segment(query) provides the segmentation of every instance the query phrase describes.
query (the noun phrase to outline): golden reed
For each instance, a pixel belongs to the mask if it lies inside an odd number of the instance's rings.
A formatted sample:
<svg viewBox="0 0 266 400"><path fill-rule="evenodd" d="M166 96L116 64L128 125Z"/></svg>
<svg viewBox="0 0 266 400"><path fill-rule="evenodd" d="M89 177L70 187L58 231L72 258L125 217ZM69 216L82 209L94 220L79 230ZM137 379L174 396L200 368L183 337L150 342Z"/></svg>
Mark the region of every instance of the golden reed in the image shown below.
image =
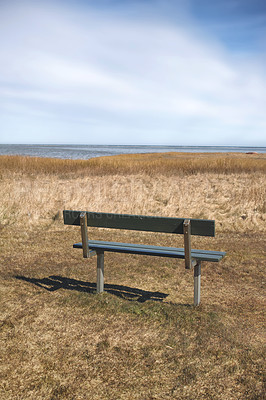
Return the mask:
<svg viewBox="0 0 266 400"><path fill-rule="evenodd" d="M136 154L112 156L95 158L87 160L72 160L18 156L0 156L0 170L2 174L6 172L16 172L30 174L71 174L75 173L89 175L138 174L145 174L152 175L156 174L171 175L179 174L214 173L241 173L266 172L266 154L260 154L222 153L150 153L148 154Z"/></svg>

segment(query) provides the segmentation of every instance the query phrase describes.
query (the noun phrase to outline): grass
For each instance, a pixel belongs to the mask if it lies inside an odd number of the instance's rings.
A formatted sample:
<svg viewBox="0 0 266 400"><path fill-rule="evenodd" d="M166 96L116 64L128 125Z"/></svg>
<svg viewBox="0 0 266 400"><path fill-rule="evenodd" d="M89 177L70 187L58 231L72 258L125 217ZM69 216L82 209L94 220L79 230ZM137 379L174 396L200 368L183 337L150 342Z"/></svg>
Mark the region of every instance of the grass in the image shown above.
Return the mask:
<svg viewBox="0 0 266 400"><path fill-rule="evenodd" d="M33 175L42 173L43 174L69 175L78 173L83 175L87 174L94 175L133 174L146 174L150 175L159 174L169 175L178 174L214 173L218 174L223 173L245 173L266 172L266 154L257 154L249 155L238 153L199 153L195 154L187 153L172 153L159 153L136 154L112 156L103 157L86 160L67 160L47 158L28 157L18 156L0 156L0 169L2 172L19 172Z"/></svg>
<svg viewBox="0 0 266 400"><path fill-rule="evenodd" d="M256 254L262 254L263 246L258 236L239 235L234 238L224 234L217 238L216 249L225 245L229 256L219 265L205 264L203 270L202 303L199 308L192 307L193 285L193 275L191 271L186 272L182 261L113 254L106 255L106 272L107 292L102 295L95 295L95 260L82 260L81 252L72 250L71 245L77 238L78 231L72 227L64 229L59 221L48 229L35 229L30 233L10 227L2 234L1 299L2 378L1 399L11 399L18 393L18 398L35 399L85 399L89 396L94 399L195 399L263 399L263 302L261 282L263 278L262 259ZM10 248L17 250L11 257ZM243 260L245 264L239 265L239 259ZM162 270L165 276L162 280Z"/></svg>
<svg viewBox="0 0 266 400"><path fill-rule="evenodd" d="M1 225L23 223L31 225L38 224L50 224L62 216L62 209L82 209L103 212L113 212L145 215L176 216L210 219L215 219L217 231L233 230L242 231L250 230L265 231L266 196L265 189L265 173L263 173L264 159L260 160L260 170L251 172L212 172L205 172L199 171L192 174L179 173L173 170L171 174L163 169L159 173L148 174L143 172L123 173L123 164L113 173L95 175L95 171L84 174L84 170L69 173L63 172L63 166L72 164L64 160L54 160L54 169L58 161L60 166L57 173L53 172L49 160L40 159L40 171L43 163L48 162L46 172L38 173L38 162L34 167L35 159L27 158L23 159L25 163L23 169L15 157L10 159L15 163L2 168L0 208ZM215 156L206 155L206 159L200 154L198 162L207 162L210 158L215 165ZM243 165L251 160L247 154L243 156ZM74 165L78 166L80 162L72 161ZM198 156L190 155L191 158L195 157L197 163ZM156 159L153 154L152 158L156 165ZM106 159L97 161L104 164ZM182 161L185 156L181 155L180 161Z"/></svg>
<svg viewBox="0 0 266 400"><path fill-rule="evenodd" d="M31 169L32 158L23 168L1 168L0 215L0 307L1 373L0 398L4 400L15 399L38 399L153 400L184 399L263 400L265 391L265 331L263 309L264 303L265 189L265 176L262 170L235 172L199 172L187 174L162 170L159 175L141 172L98 174L75 170L75 174L64 169L39 171ZM219 264L204 263L202 269L202 298L200 307L193 308L193 272L185 270L183 260L108 253L105 258L106 293L95 295L96 259L84 260L81 251L72 249L72 244L80 238L79 228L62 225L61 212L64 208L89 209L97 211L140 213L152 215L214 217L217 225L217 238L193 238L193 247L227 251L227 256ZM182 238L173 238L169 235L90 229L89 236L96 239L182 246Z"/></svg>

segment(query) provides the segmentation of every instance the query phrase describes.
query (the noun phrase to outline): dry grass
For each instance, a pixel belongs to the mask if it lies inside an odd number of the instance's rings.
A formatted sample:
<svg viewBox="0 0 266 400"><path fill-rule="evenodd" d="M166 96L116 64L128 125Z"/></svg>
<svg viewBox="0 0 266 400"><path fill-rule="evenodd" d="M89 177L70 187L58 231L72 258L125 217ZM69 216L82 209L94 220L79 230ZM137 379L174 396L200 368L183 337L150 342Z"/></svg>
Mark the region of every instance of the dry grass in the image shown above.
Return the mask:
<svg viewBox="0 0 266 400"><path fill-rule="evenodd" d="M42 173L47 174L65 175L74 174L84 175L88 174L93 175L134 174L147 174L151 175L160 174L168 175L179 174L214 173L218 174L223 173L245 173L266 172L266 154L257 154L249 155L238 153L198 153L194 154L188 153L173 153L154 153L123 155L95 158L87 160L69 160L15 156L0 156L0 170L2 173L11 172L19 172L34 175Z"/></svg>
<svg viewBox="0 0 266 400"><path fill-rule="evenodd" d="M180 174L165 175L163 174L151 176L143 173L106 175L101 176L72 174L67 177L57 174L48 174L32 175L19 173L3 174L1 181L0 215L2 225L19 223L28 224L44 223L51 224L54 219L62 217L62 209L83 209L92 211L125 213L145 215L177 216L199 218L215 219L217 231L265 231L266 203L265 188L265 174L260 172L246 173L206 173L200 172L188 175Z"/></svg>
<svg viewBox="0 0 266 400"><path fill-rule="evenodd" d="M139 170L128 174L118 172L105 175L75 170L75 176L64 169L62 160L62 170L42 170L41 174L25 163L23 173L14 167L2 167L0 199L0 255L0 307L1 373L0 398L4 400L22 399L31 400L81 399L106 400L169 400L173 399L260 400L264 399L265 355L264 298L265 202L265 176L262 170L206 173L201 171L191 174L162 172L158 175ZM95 259L84 260L80 251L72 249L72 244L80 238L79 228L63 226L60 212L65 208L157 215L215 218L218 230L216 238L196 238L193 242L194 247L227 251L227 257L218 264L204 263L202 274L202 304L197 309L189 305L193 302L193 272L184 270L184 261L130 255L106 254L106 292L102 295L95 295ZM89 235L94 238L181 246L182 239L165 235L92 229Z"/></svg>

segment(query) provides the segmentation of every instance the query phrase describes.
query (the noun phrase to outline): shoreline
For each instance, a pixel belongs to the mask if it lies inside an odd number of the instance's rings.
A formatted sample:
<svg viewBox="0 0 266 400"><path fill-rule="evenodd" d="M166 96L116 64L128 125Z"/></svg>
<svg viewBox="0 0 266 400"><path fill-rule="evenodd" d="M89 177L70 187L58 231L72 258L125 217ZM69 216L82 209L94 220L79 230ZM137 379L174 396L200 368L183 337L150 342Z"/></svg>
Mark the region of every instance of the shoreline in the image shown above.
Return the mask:
<svg viewBox="0 0 266 400"><path fill-rule="evenodd" d="M15 155L39 157L50 158L69 159L78 160L80 159L85 160L97 157L106 156L132 154L163 153L171 152L180 153L189 153L193 154L202 153L217 153L221 154L228 153L239 153L256 152L260 154L266 154L266 147L264 146L190 146L162 145L97 145L75 144L68 144L66 145L60 144L3 144L0 147L0 154L5 155Z"/></svg>

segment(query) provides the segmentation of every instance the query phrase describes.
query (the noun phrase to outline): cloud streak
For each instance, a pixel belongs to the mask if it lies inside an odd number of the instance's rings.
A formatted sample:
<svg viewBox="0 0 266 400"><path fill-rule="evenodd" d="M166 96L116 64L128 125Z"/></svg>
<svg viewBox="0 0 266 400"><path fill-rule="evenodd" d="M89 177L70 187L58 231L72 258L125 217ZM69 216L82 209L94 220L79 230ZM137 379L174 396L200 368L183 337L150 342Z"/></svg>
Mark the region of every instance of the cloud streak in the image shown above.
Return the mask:
<svg viewBox="0 0 266 400"><path fill-rule="evenodd" d="M88 7L83 10L63 7L61 3L28 3L11 3L2 8L0 26L0 35L6 39L0 46L0 82L1 138L4 143L10 141L11 133L13 142L21 142L25 134L29 141L31 136L28 132L39 132L38 142L47 142L46 128L54 133L55 142L74 141L93 143L223 144L265 144L264 138L266 125L266 77L260 59L251 59L248 53L244 56L232 53L217 41L209 39L204 32L187 20L187 24L175 24L164 19L140 18ZM70 121L75 121L75 131ZM71 134L75 135L72 141Z"/></svg>

